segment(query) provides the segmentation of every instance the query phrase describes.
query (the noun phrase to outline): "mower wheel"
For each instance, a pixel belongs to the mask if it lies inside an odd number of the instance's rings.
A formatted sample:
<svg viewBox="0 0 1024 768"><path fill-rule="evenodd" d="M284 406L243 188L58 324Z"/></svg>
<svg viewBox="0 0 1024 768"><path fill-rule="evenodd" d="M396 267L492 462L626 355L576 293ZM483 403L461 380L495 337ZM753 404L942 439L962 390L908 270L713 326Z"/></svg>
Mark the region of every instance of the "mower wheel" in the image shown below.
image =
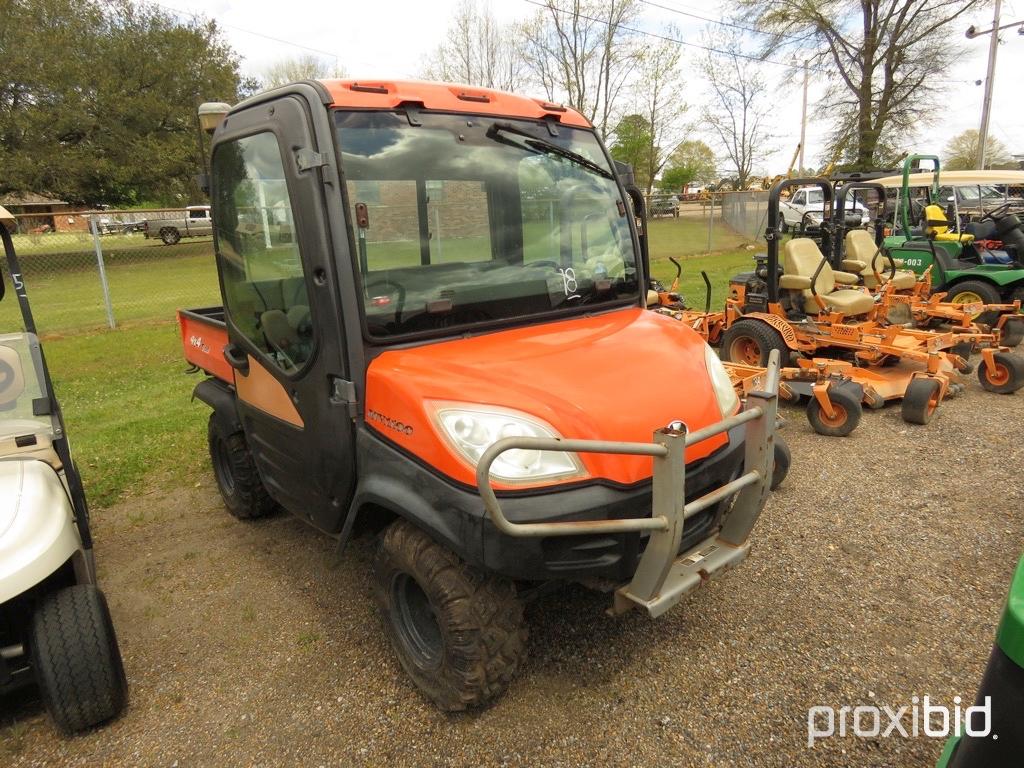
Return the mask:
<svg viewBox="0 0 1024 768"><path fill-rule="evenodd" d="M208 426L208 443L211 460L218 488L229 512L238 519L253 519L266 516L276 511L277 506L264 487L243 433L239 432L229 433L222 427L215 414L211 414Z"/></svg>
<svg viewBox="0 0 1024 768"><path fill-rule="evenodd" d="M762 367L767 366L770 353L774 348L780 351L780 366L784 367L789 363L790 351L780 332L763 321L754 319L740 319L731 325L723 334L720 349L721 356L724 361Z"/></svg>
<svg viewBox="0 0 1024 768"><path fill-rule="evenodd" d="M1000 344L1009 347L1017 347L1024 339L1024 320L1014 318L1005 321L1000 337Z"/></svg>
<svg viewBox="0 0 1024 768"><path fill-rule="evenodd" d="M164 227L159 230L159 232L162 242L167 245L173 245L178 243L181 239L181 235L177 228L173 227Z"/></svg>
<svg viewBox="0 0 1024 768"><path fill-rule="evenodd" d="M101 591L92 584L81 584L58 590L45 598L34 612L31 625L30 648L31 660L43 702L60 730L68 735L94 726L119 715L127 699L127 683L117 642L106 601Z"/></svg>
<svg viewBox="0 0 1024 768"><path fill-rule="evenodd" d="M855 430L861 419L863 411L861 402L854 393L844 388L832 386L828 392L834 415L830 418L822 409L816 398L811 398L807 406L807 417L813 429L819 434L827 436L840 437L849 435Z"/></svg>
<svg viewBox="0 0 1024 768"><path fill-rule="evenodd" d="M945 300L957 304L967 304L981 302L988 304L999 304L1002 300L999 292L996 287L987 282L979 280L967 280L954 285L948 292ZM998 319L998 311L984 311L971 318L974 322L992 326Z"/></svg>
<svg viewBox="0 0 1024 768"><path fill-rule="evenodd" d="M774 442L774 460L770 490L774 490L782 484L787 476L791 465L791 452L788 445L780 435L776 434Z"/></svg>
<svg viewBox="0 0 1024 768"><path fill-rule="evenodd" d="M465 563L458 556L403 519L387 527L374 561L374 598L399 661L421 692L443 711L459 711L482 704L504 692L525 657L527 632L523 620L523 608L511 581L483 574Z"/></svg>
<svg viewBox="0 0 1024 768"><path fill-rule="evenodd" d="M923 425L929 423L938 406L941 389L940 383L933 378L919 377L913 379L904 393L901 409L903 419L908 423Z"/></svg>
<svg viewBox="0 0 1024 768"><path fill-rule="evenodd" d="M994 365L991 369L983 358L978 368L978 377L982 387L988 391L1003 394L1009 394L1015 392L1024 385L1024 359L1014 354L998 352L994 356Z"/></svg>

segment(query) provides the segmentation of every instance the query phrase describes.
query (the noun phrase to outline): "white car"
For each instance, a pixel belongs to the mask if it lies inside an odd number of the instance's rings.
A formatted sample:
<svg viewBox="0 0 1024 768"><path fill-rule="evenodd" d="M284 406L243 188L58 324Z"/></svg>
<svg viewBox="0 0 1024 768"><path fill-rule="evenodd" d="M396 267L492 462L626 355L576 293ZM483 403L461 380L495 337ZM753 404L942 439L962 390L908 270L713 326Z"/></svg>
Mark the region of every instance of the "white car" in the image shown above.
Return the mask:
<svg viewBox="0 0 1024 768"><path fill-rule="evenodd" d="M779 209L781 220L780 224L783 232L795 230L799 231L802 221L805 229L816 229L822 221L824 206L824 194L822 189L818 187L800 187L791 195L789 199L780 201ZM861 223L865 222L870 218L868 208L858 200L853 199L847 201L847 213L860 213Z"/></svg>

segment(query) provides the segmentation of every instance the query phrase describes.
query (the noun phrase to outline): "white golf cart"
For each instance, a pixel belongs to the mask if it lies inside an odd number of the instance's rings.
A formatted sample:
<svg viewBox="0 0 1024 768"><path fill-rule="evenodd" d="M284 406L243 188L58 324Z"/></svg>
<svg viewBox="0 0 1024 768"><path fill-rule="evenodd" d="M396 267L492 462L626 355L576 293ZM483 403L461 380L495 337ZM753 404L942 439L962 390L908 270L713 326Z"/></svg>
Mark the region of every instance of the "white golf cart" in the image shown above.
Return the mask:
<svg viewBox="0 0 1024 768"><path fill-rule="evenodd" d="M47 709L62 732L71 733L92 727L119 714L126 701L128 688L106 600L97 587L87 507L81 480L72 460L60 410L35 328L9 229L13 229L14 218L0 206L0 229L10 277L21 307L26 333L0 334L0 694L35 681ZM0 274L0 301L4 294L4 278Z"/></svg>

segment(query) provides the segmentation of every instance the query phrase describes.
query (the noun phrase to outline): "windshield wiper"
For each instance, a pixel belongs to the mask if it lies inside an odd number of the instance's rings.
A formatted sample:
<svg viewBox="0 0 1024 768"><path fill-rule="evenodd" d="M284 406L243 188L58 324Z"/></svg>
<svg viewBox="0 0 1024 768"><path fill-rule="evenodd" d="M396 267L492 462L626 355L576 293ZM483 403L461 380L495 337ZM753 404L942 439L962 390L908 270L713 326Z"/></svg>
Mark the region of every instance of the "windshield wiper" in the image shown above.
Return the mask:
<svg viewBox="0 0 1024 768"><path fill-rule="evenodd" d="M517 147L524 148L521 144L509 141L500 135L504 133L510 133L524 138L526 146L538 153L555 155L567 160L587 170L610 180L614 180L614 176L598 164L579 154L548 141L537 137L531 133L510 123L499 123L495 122L489 127L486 133L486 137Z"/></svg>

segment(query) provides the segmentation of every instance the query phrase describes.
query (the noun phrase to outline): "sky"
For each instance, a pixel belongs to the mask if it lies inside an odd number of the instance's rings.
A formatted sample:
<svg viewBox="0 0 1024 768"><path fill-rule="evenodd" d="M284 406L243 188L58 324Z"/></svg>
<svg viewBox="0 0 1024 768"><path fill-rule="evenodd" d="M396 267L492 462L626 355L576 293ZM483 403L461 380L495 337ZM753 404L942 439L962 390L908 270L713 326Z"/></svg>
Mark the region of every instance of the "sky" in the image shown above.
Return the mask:
<svg viewBox="0 0 1024 768"><path fill-rule="evenodd" d="M424 59L443 38L458 0L374 0L370 2L294 0L182 0L160 0L154 4L183 17L196 13L216 20L242 60L242 73L258 75L276 61L310 52L337 62L349 76L359 78L407 78L419 75ZM971 23L984 30L991 26L991 10L959 20L950 31L965 51L953 68L943 76L943 109L935 111L905 148L912 152L941 154L948 140L968 128L979 128L984 87L975 83L985 79L989 44L987 35L970 41L961 35ZM1000 34L990 132L1013 153L1024 154L1024 99L1017 79L1024 70L1024 38L1013 27ZM764 65L774 102L770 122L772 155L756 171L769 174L784 173L799 140L802 78L785 67ZM645 4L640 29L659 32L669 23L676 25L681 40L698 42L707 23L686 14L719 20L726 14L726 3L709 0L661 0ZM680 97L692 107L688 113L694 124L692 136L714 145L712 135L700 129L699 108L705 96L704 84L693 67L701 51L684 46L683 72L690 72ZM828 127L813 109L824 88L812 71L809 84L810 104L807 132L806 165L827 163L824 149ZM490 0L491 12L502 22L527 19L539 9L529 0ZM1024 0L1004 0L1001 23L1024 20Z"/></svg>

